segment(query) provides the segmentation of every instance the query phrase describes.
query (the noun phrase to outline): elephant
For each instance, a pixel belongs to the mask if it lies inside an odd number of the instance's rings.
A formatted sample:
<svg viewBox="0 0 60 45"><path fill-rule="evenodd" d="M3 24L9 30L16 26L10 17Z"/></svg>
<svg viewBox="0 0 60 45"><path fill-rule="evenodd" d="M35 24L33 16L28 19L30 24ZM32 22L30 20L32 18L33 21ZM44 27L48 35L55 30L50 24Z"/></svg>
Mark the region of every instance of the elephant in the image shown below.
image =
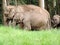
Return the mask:
<svg viewBox="0 0 60 45"><path fill-rule="evenodd" d="M51 26L51 19L50 19L50 14L45 9L43 9L37 6L34 6L35 7L35 10L34 10L34 7L33 10L28 10L23 12L21 12L18 10L16 11L14 18L13 18L13 25L15 26L18 21L20 25L22 23L21 27L22 26L22 28L29 30L34 29L35 30L36 29L36 30L39 30L39 29L50 29ZM40 10L38 11L38 10ZM23 25L23 26L22 25Z"/></svg>
<svg viewBox="0 0 60 45"><path fill-rule="evenodd" d="M53 27L55 28L56 27L60 27L60 15L56 14L57 15L54 15L52 19Z"/></svg>
<svg viewBox="0 0 60 45"><path fill-rule="evenodd" d="M51 26L51 21L49 12L46 10L34 5L22 5L15 7L9 9L11 10L7 12L9 12L7 16L7 18L12 19L13 19L13 22L12 23L14 27L16 25L16 23L20 24L20 28L21 27L28 30L35 29L49 29Z"/></svg>

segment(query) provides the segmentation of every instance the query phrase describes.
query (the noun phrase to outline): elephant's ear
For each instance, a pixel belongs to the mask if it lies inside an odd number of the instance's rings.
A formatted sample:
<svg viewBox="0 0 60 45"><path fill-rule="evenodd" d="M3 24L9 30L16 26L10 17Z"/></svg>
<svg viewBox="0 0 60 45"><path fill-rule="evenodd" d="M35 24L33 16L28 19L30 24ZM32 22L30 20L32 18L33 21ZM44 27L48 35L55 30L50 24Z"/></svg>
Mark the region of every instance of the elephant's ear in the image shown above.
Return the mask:
<svg viewBox="0 0 60 45"><path fill-rule="evenodd" d="M7 7L6 6L6 11L10 12L12 9L13 8Z"/></svg>
<svg viewBox="0 0 60 45"><path fill-rule="evenodd" d="M11 11L11 8L7 7L6 8L4 12L5 16L8 17Z"/></svg>
<svg viewBox="0 0 60 45"><path fill-rule="evenodd" d="M13 18L13 17L15 14L16 13L14 8L11 8L10 11L9 18Z"/></svg>

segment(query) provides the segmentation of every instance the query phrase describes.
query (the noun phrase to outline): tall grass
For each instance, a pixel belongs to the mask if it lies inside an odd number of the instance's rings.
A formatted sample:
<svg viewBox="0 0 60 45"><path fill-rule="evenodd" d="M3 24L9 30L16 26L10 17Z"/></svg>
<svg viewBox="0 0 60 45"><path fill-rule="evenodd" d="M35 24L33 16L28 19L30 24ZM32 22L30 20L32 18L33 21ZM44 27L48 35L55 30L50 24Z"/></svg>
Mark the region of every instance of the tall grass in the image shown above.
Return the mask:
<svg viewBox="0 0 60 45"><path fill-rule="evenodd" d="M40 31L25 31L21 29L10 27L4 26L0 26L0 45L60 45L60 30L58 29L45 30L44 32L44 30Z"/></svg>

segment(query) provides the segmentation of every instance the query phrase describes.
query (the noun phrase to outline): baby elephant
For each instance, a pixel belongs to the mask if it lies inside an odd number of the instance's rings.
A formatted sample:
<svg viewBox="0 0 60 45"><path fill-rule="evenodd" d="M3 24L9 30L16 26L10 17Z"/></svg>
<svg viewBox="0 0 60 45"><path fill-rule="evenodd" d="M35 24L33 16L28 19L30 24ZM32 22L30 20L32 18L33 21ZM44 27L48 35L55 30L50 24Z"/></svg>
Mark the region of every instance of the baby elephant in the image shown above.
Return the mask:
<svg viewBox="0 0 60 45"><path fill-rule="evenodd" d="M53 27L59 27L60 25L60 16L58 15L54 15L52 19Z"/></svg>

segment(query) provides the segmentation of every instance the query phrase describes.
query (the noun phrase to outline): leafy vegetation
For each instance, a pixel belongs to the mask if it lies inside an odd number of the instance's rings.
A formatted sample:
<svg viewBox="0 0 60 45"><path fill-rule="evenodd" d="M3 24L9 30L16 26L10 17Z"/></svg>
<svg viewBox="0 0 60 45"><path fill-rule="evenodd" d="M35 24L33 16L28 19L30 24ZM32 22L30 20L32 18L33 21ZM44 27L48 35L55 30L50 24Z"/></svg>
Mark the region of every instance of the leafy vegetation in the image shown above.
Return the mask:
<svg viewBox="0 0 60 45"><path fill-rule="evenodd" d="M0 45L60 45L60 30L58 29L45 30L37 31L26 31L21 29L15 28L4 26L0 26Z"/></svg>

